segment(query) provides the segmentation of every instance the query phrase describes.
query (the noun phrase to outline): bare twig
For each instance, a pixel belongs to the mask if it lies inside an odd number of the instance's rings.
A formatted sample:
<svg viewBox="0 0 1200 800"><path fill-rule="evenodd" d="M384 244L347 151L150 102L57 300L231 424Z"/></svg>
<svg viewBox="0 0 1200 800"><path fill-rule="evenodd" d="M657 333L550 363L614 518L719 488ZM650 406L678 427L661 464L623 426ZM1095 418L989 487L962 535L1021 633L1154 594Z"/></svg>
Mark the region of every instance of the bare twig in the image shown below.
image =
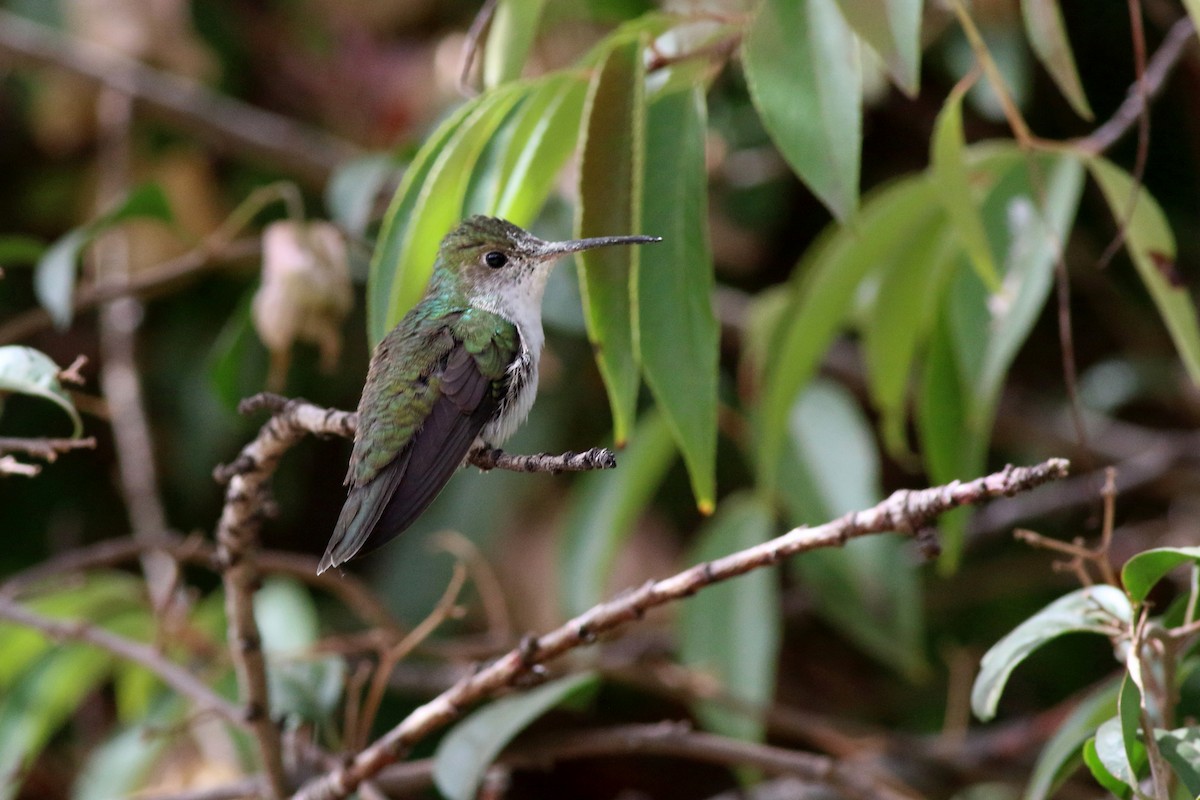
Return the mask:
<svg viewBox="0 0 1200 800"><path fill-rule="evenodd" d="M814 549L839 546L854 538L887 531L912 534L925 528L938 515L950 509L1020 492L1065 476L1069 464L1063 459L1053 459L1033 467L1013 468L965 483L956 481L945 486L918 491L900 490L872 509L848 514L833 522L814 528L798 528L767 542L694 567L661 581L652 581L609 602L598 605L555 630L536 638L530 637L519 646L412 712L408 717L347 764L306 785L292 797L296 800L329 800L346 796L359 784L402 756L417 742L461 715L465 709L500 689L517 683L538 665L595 641L597 636L642 618L648 609L683 599L710 585L776 563L789 556Z"/></svg>
<svg viewBox="0 0 1200 800"><path fill-rule="evenodd" d="M11 456L2 456L0 459L0 475L14 475L26 477L34 477L41 473L41 466L34 464L27 464L22 462Z"/></svg>
<svg viewBox="0 0 1200 800"><path fill-rule="evenodd" d="M74 294L73 307L75 314L116 298L132 295L144 296L152 291L204 270L255 256L261 251L257 236L220 244L206 242L184 254L138 272L121 282L86 283ZM17 314L0 325L0 344L23 340L53 324L46 309L39 307Z"/></svg>
<svg viewBox="0 0 1200 800"><path fill-rule="evenodd" d="M1147 63L1143 75L1130 87L1127 97L1111 118L1087 136L1071 142L1072 146L1088 154L1097 155L1109 149L1138 123L1143 116L1148 103L1160 94L1173 70L1194 38L1197 30L1189 15L1184 15L1171 27L1157 50Z"/></svg>
<svg viewBox="0 0 1200 800"><path fill-rule="evenodd" d="M312 127L216 93L194 81L151 68L90 42L69 38L7 11L0 10L0 53L29 65L57 67L98 85L111 87L133 98L141 110L214 146L273 166L300 177L312 185L323 185L339 164L362 153L357 145Z"/></svg>
<svg viewBox="0 0 1200 800"><path fill-rule="evenodd" d="M193 702L199 711L215 713L236 725L245 726L246 722L239 708L215 692L184 668L166 658L155 648L123 637L82 621L69 621L50 618L29 610L6 596L0 596L0 618L40 631L51 639L83 642L100 648L119 657L146 667L170 687Z"/></svg>
<svg viewBox="0 0 1200 800"><path fill-rule="evenodd" d="M62 454L75 450L84 449L95 449L96 441L94 437L75 439L51 438L30 438L0 437L0 454L18 452L39 458L52 463Z"/></svg>
<svg viewBox="0 0 1200 800"><path fill-rule="evenodd" d="M616 468L616 458L612 451L604 448L593 448L580 453L569 451L562 454L543 453L527 455L508 454L501 450L492 448L482 448L471 451L468 457L471 464L482 470L499 469L522 472L546 472L553 473L587 471Z"/></svg>

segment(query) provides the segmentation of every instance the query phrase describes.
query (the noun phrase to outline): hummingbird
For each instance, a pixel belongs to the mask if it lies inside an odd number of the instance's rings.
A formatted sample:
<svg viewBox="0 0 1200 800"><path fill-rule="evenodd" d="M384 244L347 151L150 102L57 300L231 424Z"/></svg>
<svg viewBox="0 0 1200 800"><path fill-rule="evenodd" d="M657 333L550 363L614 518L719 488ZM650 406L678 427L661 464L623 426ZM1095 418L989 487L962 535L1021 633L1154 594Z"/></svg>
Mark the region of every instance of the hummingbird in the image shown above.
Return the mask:
<svg viewBox="0 0 1200 800"><path fill-rule="evenodd" d="M424 296L374 348L358 409L358 423L347 475L348 495L318 570L318 574L385 543L403 531L429 506L476 445L497 448L523 423L536 397L540 356L544 341L540 307L550 270L560 256L598 247L658 242L654 236L613 236L554 242L544 241L503 219L475 215L458 224L441 242L432 276Z"/></svg>

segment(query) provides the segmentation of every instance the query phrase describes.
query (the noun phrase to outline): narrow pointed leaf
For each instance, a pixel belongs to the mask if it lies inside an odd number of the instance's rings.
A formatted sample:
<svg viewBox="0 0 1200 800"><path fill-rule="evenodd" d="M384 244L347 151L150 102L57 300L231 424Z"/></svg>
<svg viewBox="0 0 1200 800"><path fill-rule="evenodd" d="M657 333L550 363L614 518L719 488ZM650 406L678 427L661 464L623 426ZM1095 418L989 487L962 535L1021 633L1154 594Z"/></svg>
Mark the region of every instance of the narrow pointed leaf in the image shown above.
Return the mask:
<svg viewBox="0 0 1200 800"><path fill-rule="evenodd" d="M769 708L774 691L776 665L781 634L778 577L774 569L760 570L705 589L683 605L680 621L680 658L685 665L715 679L726 693L753 707ZM743 494L723 501L721 508L701 532L698 543L689 556L689 563L707 562L766 541L774 531L772 510L753 495ZM716 703L700 702L695 711L708 729L740 740L761 740L765 722Z"/></svg>
<svg viewBox="0 0 1200 800"><path fill-rule="evenodd" d="M1169 731L1155 730L1155 737L1162 755L1192 797L1200 797L1200 728L1188 727Z"/></svg>
<svg viewBox="0 0 1200 800"><path fill-rule="evenodd" d="M751 98L771 138L793 170L840 221L849 219L857 207L862 134L862 76L858 41L833 0L763 0L743 43L743 61Z"/></svg>
<svg viewBox="0 0 1200 800"><path fill-rule="evenodd" d="M1074 632L1089 632L1105 634L1116 624L1132 622L1133 611L1128 599L1120 589L1106 584L1078 589L1055 601L1028 619L1003 638L984 655L972 692L972 709L979 718L986 721L994 717L997 704L1011 671L1039 647L1064 634Z"/></svg>
<svg viewBox="0 0 1200 800"><path fill-rule="evenodd" d="M1059 5L1059 0L1022 0L1021 5L1025 28L1032 48L1076 113L1088 120L1093 119L1093 113L1081 84L1071 46L1067 36Z"/></svg>
<svg viewBox="0 0 1200 800"><path fill-rule="evenodd" d="M421 299L432 272L441 240L468 212L464 204L473 173L486 145L520 97L520 87L510 85L490 93L453 133L435 159L420 188L406 227L400 249L384 327L390 329Z"/></svg>
<svg viewBox="0 0 1200 800"><path fill-rule="evenodd" d="M1194 25L1197 29L1200 29L1200 0L1183 0L1184 5L1188 13L1191 17Z"/></svg>
<svg viewBox="0 0 1200 800"><path fill-rule="evenodd" d="M852 0L838 0L839 7L846 20L860 37L880 56L897 86L911 97L915 97L919 89L921 51L920 38L923 0Z"/></svg>
<svg viewBox="0 0 1200 800"><path fill-rule="evenodd" d="M1136 202L1130 215L1129 206L1136 185L1130 175L1104 158L1095 158L1087 162L1090 172L1100 186L1117 223L1125 226L1125 245L1137 269L1169 331L1185 367L1193 382L1200 385L1200 327L1197 322L1196 309L1188 290L1178 275L1175 264L1176 251L1175 240L1165 216L1157 203L1142 186L1137 186Z"/></svg>
<svg viewBox="0 0 1200 800"><path fill-rule="evenodd" d="M906 238L936 199L933 184L923 176L908 176L869 196L852 228L832 228L807 253L795 271L802 277L779 316L784 321L767 352L768 360L763 369L763 384L755 431L759 482L766 491L773 491L789 417L796 397L815 372L834 337L845 324L855 293L865 276L883 261L899 239Z"/></svg>
<svg viewBox="0 0 1200 800"><path fill-rule="evenodd" d="M495 215L507 219L520 226L528 226L534 219L552 190L559 173L574 150L579 133L588 82L574 73L550 76L529 96L515 112L509 146L501 161L496 184Z"/></svg>
<svg viewBox="0 0 1200 800"><path fill-rule="evenodd" d="M712 309L713 267L707 236L707 186L705 164L706 107L701 89L665 95L648 108L643 211L641 230L664 238L642 255L638 275L638 300L635 312L635 338L648 384L685 460L697 505L707 513L714 507L717 410L719 328Z"/></svg>
<svg viewBox="0 0 1200 800"><path fill-rule="evenodd" d="M487 769L513 738L543 715L569 698L594 688L599 680L594 673L586 672L550 682L530 691L508 696L495 701L467 717L453 728L440 743L434 756L433 778L438 789L448 800L474 800Z"/></svg>
<svg viewBox="0 0 1200 800"><path fill-rule="evenodd" d="M871 312L863 331L863 353L872 399L881 416L880 427L886 449L897 458L909 453L907 434L909 385L919 351L930 334L943 293L957 261L958 250L947 230L948 222L940 208L931 207L927 217L914 227L911 239L893 252L891 260L883 265L884 271Z"/></svg>
<svg viewBox="0 0 1200 800"><path fill-rule="evenodd" d="M659 414L652 412L644 415L628 448L619 455L619 469L593 472L583 477L573 495L565 526L560 574L562 599L567 614L574 617L604 599L607 580L617 553L639 515L654 495L674 460L676 451L670 429Z"/></svg>
<svg viewBox="0 0 1200 800"><path fill-rule="evenodd" d="M7 234L0 237L0 266L12 266L34 264L41 258L47 249L45 244L40 239L18 234Z"/></svg>
<svg viewBox="0 0 1200 800"><path fill-rule="evenodd" d="M1128 784L1110 772L1106 765L1105 760L1099 753L1100 748L1111 751L1119 742L1119 732L1112 719L1097 728L1096 736L1086 742L1083 749L1083 759L1094 779L1103 787L1120 800L1130 797L1133 790Z"/></svg>
<svg viewBox="0 0 1200 800"><path fill-rule="evenodd" d="M938 188L938 195L976 272L991 291L999 290L999 279L996 265L980 215L979 205L972 190L968 175L962 115L963 98L969 86L960 82L952 91L937 119L932 146L931 173Z"/></svg>
<svg viewBox="0 0 1200 800"><path fill-rule="evenodd" d="M575 229L578 238L640 232L645 109L643 38L613 48L595 73L587 95L579 186L579 200ZM588 334L608 393L617 446L623 446L635 418L640 375L633 343L633 294L636 283L641 247L608 247L583 252L576 255Z"/></svg>
<svg viewBox="0 0 1200 800"><path fill-rule="evenodd" d="M452 137L468 117L475 113L488 96L484 94L461 106L442 122L426 140L406 170L386 213L371 261L367 289L368 340L372 346L388 332L390 307L398 274L402 249L410 219L416 207L418 197L434 164Z"/></svg>
<svg viewBox="0 0 1200 800"><path fill-rule="evenodd" d="M7 391L45 398L58 405L71 419L74 426L72 436L77 438L82 432L82 422L67 391L63 388L58 378L60 369L48 356L32 348L16 345L0 346L0 399Z"/></svg>
<svg viewBox="0 0 1200 800"><path fill-rule="evenodd" d="M484 86L491 88L519 78L535 39L546 0L498 0L491 23L483 59L483 76Z"/></svg>

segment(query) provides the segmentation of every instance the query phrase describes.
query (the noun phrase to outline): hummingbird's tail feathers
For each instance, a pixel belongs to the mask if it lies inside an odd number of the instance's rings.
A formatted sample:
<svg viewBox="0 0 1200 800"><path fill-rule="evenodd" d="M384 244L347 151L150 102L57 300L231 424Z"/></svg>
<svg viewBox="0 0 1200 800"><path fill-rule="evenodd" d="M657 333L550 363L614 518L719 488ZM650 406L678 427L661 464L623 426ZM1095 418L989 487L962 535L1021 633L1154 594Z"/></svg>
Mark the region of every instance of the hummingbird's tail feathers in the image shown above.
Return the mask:
<svg viewBox="0 0 1200 800"><path fill-rule="evenodd" d="M352 488L343 507L326 551L318 565L317 574L343 563L363 552L391 498L407 470L410 451L405 451L380 471L376 477L366 484ZM365 549L371 550L377 543Z"/></svg>

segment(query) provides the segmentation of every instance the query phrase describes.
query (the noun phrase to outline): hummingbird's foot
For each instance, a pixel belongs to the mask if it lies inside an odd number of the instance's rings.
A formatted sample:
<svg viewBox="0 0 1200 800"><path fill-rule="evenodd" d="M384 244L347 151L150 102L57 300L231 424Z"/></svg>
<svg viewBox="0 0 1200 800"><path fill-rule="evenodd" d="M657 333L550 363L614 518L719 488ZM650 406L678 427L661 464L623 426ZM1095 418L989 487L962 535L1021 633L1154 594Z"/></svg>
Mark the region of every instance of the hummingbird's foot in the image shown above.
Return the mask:
<svg viewBox="0 0 1200 800"><path fill-rule="evenodd" d="M563 472L578 472L616 468L616 458L613 452L605 448L593 448L580 453L570 451L560 454L543 453L527 455L514 455L486 445L480 445L471 451L468 457L469 462L482 470L501 469L524 472L547 472L556 474Z"/></svg>

